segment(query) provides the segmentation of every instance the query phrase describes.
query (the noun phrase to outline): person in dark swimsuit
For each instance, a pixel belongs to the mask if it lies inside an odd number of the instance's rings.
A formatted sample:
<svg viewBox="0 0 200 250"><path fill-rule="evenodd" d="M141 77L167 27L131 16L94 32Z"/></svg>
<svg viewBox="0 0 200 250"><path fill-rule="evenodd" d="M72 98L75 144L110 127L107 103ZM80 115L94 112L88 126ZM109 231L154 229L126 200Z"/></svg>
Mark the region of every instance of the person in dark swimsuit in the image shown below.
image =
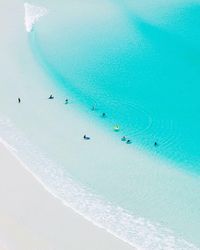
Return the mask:
<svg viewBox="0 0 200 250"><path fill-rule="evenodd" d="M51 94L48 99L54 99L53 95Z"/></svg>
<svg viewBox="0 0 200 250"><path fill-rule="evenodd" d="M19 97L18 99L18 103L21 103L21 99Z"/></svg>
<svg viewBox="0 0 200 250"><path fill-rule="evenodd" d="M84 140L90 140L90 137L89 137L85 135L83 136Z"/></svg>

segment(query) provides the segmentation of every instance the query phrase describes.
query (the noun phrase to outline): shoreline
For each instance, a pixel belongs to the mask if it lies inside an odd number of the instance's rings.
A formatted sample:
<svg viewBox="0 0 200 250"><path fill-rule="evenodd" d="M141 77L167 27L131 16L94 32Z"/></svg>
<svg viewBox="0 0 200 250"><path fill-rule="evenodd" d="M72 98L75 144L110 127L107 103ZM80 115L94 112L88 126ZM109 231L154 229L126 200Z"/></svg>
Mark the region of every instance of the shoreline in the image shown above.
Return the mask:
<svg viewBox="0 0 200 250"><path fill-rule="evenodd" d="M139 150L122 145L102 130L98 124L75 108L67 108L58 101L51 103L45 99L50 92L58 96L56 88L50 78L37 63L28 46L27 40L27 34L24 30L22 21L23 13L23 4L20 5L19 1L15 1L14 5L8 2L4 5L10 5L11 14L17 15L15 25L9 17L10 13L8 8L8 14L5 18L10 25L7 31L9 39L2 39L3 47L1 64L3 70L1 75L3 84L7 83L0 94L0 99L2 103L2 114L11 119L13 127L26 135L31 145L41 147L42 151L32 152L32 148L23 143L23 138L14 131L6 131L5 140L19 151L19 158L25 163L25 168L34 175L51 194L55 191L54 187L58 188L55 193L59 200L72 202L79 214L83 213L82 219L87 215L93 223L102 225L109 230L120 235L123 231L134 243L140 241L138 245L148 247L144 249L155 249L148 246L155 246L155 242L159 241L158 245L176 246L180 239L190 240L195 233L187 232L199 227L196 222L196 216L198 208L198 202L196 198L199 188L196 180L169 165L156 160L147 153ZM79 197L80 193L72 192L77 201L67 199L72 186L64 185L66 180L60 178L58 166L62 168L73 177L74 182L78 180L93 191L109 201L124 208L128 208L138 217L134 217L135 221L128 217L127 221L120 218L111 209L107 214L101 213L92 214L93 210L86 211L91 204L96 205L95 210L102 210L102 206L98 207L99 203L94 204L96 200L84 200L84 195ZM40 163L36 154L45 153L46 160L61 160L55 165L55 169L47 164ZM177 235L166 234L157 226L157 222L170 227ZM82 138L84 132L88 132L92 139L89 143L85 143ZM15 103L16 96L23 97L20 106ZM107 219L115 222L114 226L109 224ZM190 204L192 204L193 212L191 219ZM12 74L8 75L5 71L9 68ZM34 212L32 217L27 217L28 221L34 219ZM127 187L123 184L124 180L129 183ZM37 93L32 103L33 93ZM58 227L55 236L61 231ZM175 249L195 249L193 248L180 248ZM2 136L4 136L4 128L2 128ZM55 147L47 148L55 143ZM118 194L122 195L122 203ZM129 208L130 197L132 204ZM175 217L182 212L179 218ZM151 223L143 218L150 219ZM189 188L184 191L185 186ZM134 226L139 224L139 228ZM186 221L182 222L183 217Z"/></svg>
<svg viewBox="0 0 200 250"><path fill-rule="evenodd" d="M47 192L54 198L58 201L65 207L68 209L72 210L73 212L74 213L81 217L84 220L92 224L92 226L96 227L102 230L118 240L124 243L133 249L140 249L139 246L134 246L129 242L126 240L121 238L116 234L108 229L99 224L95 221L93 221L89 216L88 218L85 214L78 210L72 205L68 204L66 200L64 200L56 194L46 185L43 182L38 175L34 173L21 159L17 154L17 150L10 145L4 140L0 137L0 147L1 149L1 145L10 153L11 157L15 158L16 160L24 170L28 173L37 181L39 185L41 185L43 189Z"/></svg>
<svg viewBox="0 0 200 250"><path fill-rule="evenodd" d="M38 249L38 247L43 247L40 249L56 249L58 243L55 239L59 233L60 242L59 240L60 245L58 249L66 249L66 246L76 250L85 249L126 249L134 249L134 248L111 234L93 224L65 205L57 198L40 182L35 177L27 167L12 150L12 149L7 143L0 140L0 146L1 162L0 166L6 166L7 169L0 167L1 175L1 184L4 188L1 192L3 207L1 205L0 219L1 217L0 230L1 232L5 233L6 242L5 246L8 245L8 249L28 249ZM61 220L63 229L67 231L69 236L72 239L66 239L66 235L58 230ZM7 219L12 226L4 231L5 227L2 218ZM21 240L18 236L20 229L23 236L28 234L29 240ZM8 179L4 175L10 175L11 172L15 172L15 175L11 184ZM55 238L53 240L49 237L45 243L43 241L47 236L44 237L44 234L50 234L54 233ZM40 237L37 232L42 226L46 229ZM14 201L11 207L4 199L8 199L5 197L9 197L10 203L13 199ZM14 240L13 237L13 227L16 226L17 233ZM37 218L42 216L46 216L45 221L46 225L44 225L44 221L41 221ZM56 220L52 220L49 214L56 215ZM5 216L4 209L10 212L10 214ZM47 207L51 210L45 215ZM16 203L20 203L20 199L24 199L20 205ZM36 243L31 239L35 237L36 239ZM89 242L89 237L93 238L91 242ZM33 211L35 206L38 211ZM19 222L23 220L23 225ZM76 237L80 245L76 242ZM13 193L8 192L12 189ZM24 226L26 229L21 230ZM13 225L16 221L17 225ZM30 230L30 234L26 233ZM73 228L71 232L69 230Z"/></svg>

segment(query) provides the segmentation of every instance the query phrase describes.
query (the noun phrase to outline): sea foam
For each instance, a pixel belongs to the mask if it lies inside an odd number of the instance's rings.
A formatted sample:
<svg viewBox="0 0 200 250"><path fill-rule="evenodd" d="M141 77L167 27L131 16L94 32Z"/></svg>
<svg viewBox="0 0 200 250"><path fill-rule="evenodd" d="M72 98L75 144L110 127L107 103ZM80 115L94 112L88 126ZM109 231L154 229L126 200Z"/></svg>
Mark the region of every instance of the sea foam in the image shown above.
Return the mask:
<svg viewBox="0 0 200 250"><path fill-rule="evenodd" d="M38 20L43 16L45 16L48 12L46 8L38 6L33 5L28 3L24 3L25 13L24 21L26 30L27 32L31 32L33 28L33 27Z"/></svg>
<svg viewBox="0 0 200 250"><path fill-rule="evenodd" d="M85 187L81 186L77 183L69 176L64 172L62 167L58 167L56 163L51 161L49 157L35 147L17 130L9 119L0 119L0 143L3 143L15 156L30 173L42 184L44 188L57 198L61 200L63 204L71 208L76 212L97 226L104 229L108 232L139 250L191 250L198 250L197 247L181 238L177 238L174 233L174 232L157 223L153 223L147 219L130 213L121 207L117 207L113 204L96 195Z"/></svg>

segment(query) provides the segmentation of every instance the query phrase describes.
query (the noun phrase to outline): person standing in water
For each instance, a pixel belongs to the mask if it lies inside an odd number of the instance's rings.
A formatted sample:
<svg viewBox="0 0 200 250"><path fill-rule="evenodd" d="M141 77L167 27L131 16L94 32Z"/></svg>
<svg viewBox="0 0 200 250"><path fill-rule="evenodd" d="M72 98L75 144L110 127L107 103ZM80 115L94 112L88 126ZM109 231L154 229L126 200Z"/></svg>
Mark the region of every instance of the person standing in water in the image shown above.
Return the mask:
<svg viewBox="0 0 200 250"><path fill-rule="evenodd" d="M67 103L68 105L69 101L66 97L65 102L66 105Z"/></svg>
<svg viewBox="0 0 200 250"><path fill-rule="evenodd" d="M21 99L19 97L18 99L18 103L21 103Z"/></svg>

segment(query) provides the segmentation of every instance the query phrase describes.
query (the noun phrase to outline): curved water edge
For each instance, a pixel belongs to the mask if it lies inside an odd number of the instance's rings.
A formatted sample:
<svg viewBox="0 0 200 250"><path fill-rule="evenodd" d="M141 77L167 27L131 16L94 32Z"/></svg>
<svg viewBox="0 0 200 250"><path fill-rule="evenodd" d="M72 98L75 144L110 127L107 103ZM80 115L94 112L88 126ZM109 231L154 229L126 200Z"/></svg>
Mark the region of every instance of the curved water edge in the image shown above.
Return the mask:
<svg viewBox="0 0 200 250"><path fill-rule="evenodd" d="M31 50L39 64L45 72L55 83L55 88L59 95L64 97L64 93L72 99L69 101L75 104L75 109L88 116L95 122L101 123L101 127L109 132L113 129L113 124L120 124L120 130L118 134L118 140L120 140L120 136L125 136L134 141L132 146L150 153L150 155L170 164L167 165L178 168L189 173L190 174L199 175L199 163L188 161L187 160L183 161L180 157L179 146L178 141L181 137L180 132L175 128L172 120L164 120L160 119L155 122L154 118L151 115L145 108L135 101L128 101L123 98L123 103L124 109L126 106L131 113L130 119L127 118L123 123L123 114L120 118L115 115L119 107L119 104L117 100L108 101L106 99L104 104L99 102L93 97L87 96L83 94L81 89L75 88L72 83L70 83L68 79L61 75L59 73L46 59L37 41L37 34L33 31L28 37ZM173 151L173 155L168 156L162 153L169 150L171 146L176 147L177 151ZM158 140L159 147L155 148L153 143ZM102 119L102 113L106 111L106 119ZM90 111L94 107L96 111ZM112 136L116 138L116 133ZM112 110L108 109L112 106ZM133 122L133 115L134 117L134 125ZM124 111L124 113L128 111Z"/></svg>
<svg viewBox="0 0 200 250"><path fill-rule="evenodd" d="M170 230L159 224L154 224L146 218L138 217L119 207L114 206L112 203L106 201L86 188L75 183L71 177L66 175L66 173L46 156L29 142L15 129L9 119L0 119L0 130L2 137L0 138L0 142L21 162L25 169L31 173L43 186L50 193L63 202L63 204L71 208L76 212L97 226L103 228L110 233L129 244L137 249L146 250L164 250L162 249L169 250L173 249L180 250L196 250L200 249L182 239L175 237L173 231Z"/></svg>
<svg viewBox="0 0 200 250"><path fill-rule="evenodd" d="M1 120L1 136L12 146L16 153L29 169L43 184L46 188L68 205L93 222L135 246L145 249L157 249L196 249L181 238L200 246L198 231L200 231L198 222L199 214L199 180L197 176L191 176L189 172L185 174L183 171L176 171L177 166L168 165L163 161L159 162L147 152L143 150L139 153L135 147L135 140L132 146L121 143L119 138L112 137L110 133L106 133L104 129L98 129L100 122L95 120L91 114L87 117L82 113L83 106L88 107L88 102L82 103L83 98L79 104L85 104L77 109L77 100L69 96L73 103L68 106L64 105L64 99L71 92L67 90L69 86L65 86L66 91L61 94L57 94L61 89L61 84L45 82L46 78L40 78L41 66L25 56L30 53L25 39L19 43L23 45L17 60L12 56L9 66L13 63L14 67L10 72L20 71L25 78L21 78L21 75L16 73L16 77L5 85L5 94L1 96L2 105L0 107L12 121L14 125L7 119ZM131 113L134 113L137 118L134 125L138 123L134 130L143 141L142 134L149 131L152 126L152 117L138 101L138 105L132 105L126 100L124 107L131 106ZM168 130L167 135L169 139L164 138L162 144L168 147L177 140L177 133L173 133L174 127L173 122L166 123L159 119L155 128L162 138L164 128ZM42 17L35 30L38 35L47 27L52 28L46 19ZM83 133L90 133L92 140L87 144L82 141ZM16 105L15 99L17 94L22 95L22 105ZM47 98L52 91L55 96L55 102L48 102ZM98 162L91 163L91 154L93 159L98 159ZM116 98L112 102L116 112ZM142 28L147 28L143 23L139 23ZM94 116L99 116L100 112L94 112ZM34 71L34 63L38 66L36 71ZM72 81L72 87L79 81ZM109 93L103 92L105 96L109 98ZM71 52L72 44L67 44ZM165 228L173 228L173 233ZM106 121L113 122L109 119L110 111ZM23 62L30 62L29 67ZM101 10L98 17L101 21ZM84 66L81 61L78 66ZM82 110L75 113L75 109ZM24 36L20 33L20 39ZM74 116L80 118L74 120ZM17 49L15 45L13 52ZM79 91L78 85L75 89ZM72 96L77 96L77 92ZM103 112L105 107L101 107ZM118 222L120 216L120 225ZM32 32L31 36L36 33ZM82 81L78 84L82 85Z"/></svg>
<svg viewBox="0 0 200 250"><path fill-rule="evenodd" d="M97 90L94 92L94 86L90 89L91 81L89 84L89 89L84 81L82 85L81 83L82 79L76 78L71 80L67 75L71 73L68 69L69 65L67 63L65 67L65 63L60 65L60 58L67 61L69 58L68 54L64 55L62 49L57 51L57 47L50 47L51 49L42 48L43 44L42 37L40 32L46 32L46 27L44 19L44 25L36 27L35 32L32 33L30 37L31 45L35 55L39 58L41 65L46 69L48 74L52 76L56 81L57 88L61 89L75 97L76 101L79 100L79 106L81 109L81 105L87 107L92 106L96 101L100 107L102 111L108 110L108 116L104 123L110 127L114 121L119 121L123 124L121 133L127 134L134 139L134 145L136 144L140 145L141 150L145 148L152 152L153 141L158 139L161 146L153 152L157 156L163 156L163 153L168 156L168 152L174 161L180 163L176 165L176 168L181 165L181 167L190 171L197 172L199 164L197 159L197 161L188 160L187 157L181 157L184 155L180 145L183 139L180 130L179 132L180 123L178 127L174 125L173 119L166 118L161 116L154 116L141 105L137 104L135 100L133 105L133 100L127 100L123 98L123 103L117 98L111 94L112 91L107 92L107 90L102 92L101 86L99 89L99 82L97 81L95 86L103 95L98 95ZM160 42L169 42L170 46L169 53L174 50L176 46L181 41L175 36L172 40L172 36L164 32L163 30L151 25L138 17L136 18L128 12L130 18L134 18L133 19L139 29L147 35L147 40L150 39L150 43L155 43L156 47L158 46L162 52L163 50L162 46L160 47ZM67 35L67 40L63 33L62 34L65 45L70 47L68 52L70 53L71 49L72 48L68 45L68 41L71 37ZM178 56L178 60L182 59L182 49L176 50ZM158 185L158 189L159 188L164 191L167 189L167 185L170 185L170 180L165 184L165 188ZM47 39L43 41L50 42L51 40L51 35L49 36L48 31L44 36L45 38L47 34ZM83 75L84 65L81 64L77 69L78 73L80 69ZM54 50L58 52L58 57L51 57L52 55L51 51L55 51ZM131 210L134 206L134 200L135 199L131 200L132 204L126 204ZM170 59L164 52L163 56L167 58L166 60L167 66ZM85 174L81 173L83 174L82 181L88 183L89 181L88 179L84 179ZM118 114L127 114L131 114L131 119L128 116L124 117ZM168 196L160 193L160 202L162 199L162 194L165 198ZM66 72L62 73L63 67L67 68ZM155 34L161 37L157 41ZM54 41L56 46L61 41ZM135 65L134 66L138 67L137 63L138 62L134 61ZM127 183L127 190L131 189L132 186L128 187ZM145 191L140 194L141 196L145 195ZM93 182L93 186L100 185ZM188 49L184 42L183 47ZM154 194L152 191L152 198L155 198ZM123 171L130 171L127 168ZM51 29L50 34L54 34ZM173 167L169 163L168 167ZM145 72L146 69L142 62ZM117 87L122 90L118 84ZM46 47L47 47L47 43L44 43ZM76 53L75 56L80 57ZM180 192L184 192L183 188ZM181 204L179 204L180 210L181 208ZM155 182L158 181L155 177ZM51 21L49 18L47 22ZM83 45L83 52L85 49ZM148 164L148 160L147 162L143 164ZM148 184L148 177L146 180ZM76 45L79 46L80 42ZM167 206L170 205L166 202ZM60 47L62 48L62 42ZM120 112L116 112L117 109ZM127 14L127 9L125 11ZM73 49L73 45L71 44L71 45ZM72 64L74 63L72 59ZM87 75L86 78L90 76ZM162 78L163 80L162 76L158 76ZM110 79L112 84L112 79ZM137 176L137 173L134 174ZM184 202L184 199L181 201ZM145 204L148 205L148 202ZM159 203L156 204L159 206ZM90 57L87 59L91 59ZM70 68L72 71L74 70ZM107 80L103 78L103 80ZM80 81L80 83L76 83ZM174 115L176 116L176 112ZM80 169L77 171L81 171ZM170 202L170 200L166 199ZM169 223L169 227L171 226ZM87 45L86 50L87 52ZM60 70L59 65L61 68ZM117 94L116 92L113 93ZM142 214L146 215L145 213ZM62 22L61 25L62 28ZM91 119L91 113L90 116ZM87 167L86 170L87 173Z"/></svg>
<svg viewBox="0 0 200 250"><path fill-rule="evenodd" d="M158 155L164 159L170 159L187 170L199 174L200 168L198 147L199 143L198 134L199 121L193 121L190 115L196 116L199 105L197 94L199 78L198 62L194 56L199 54L198 48L193 46L181 36L172 30L180 26L183 30L187 23L175 23L173 28L173 19L163 26L149 22L142 16L137 16L131 8L119 1L115 3L111 1L95 2L93 7L97 5L101 9L97 17L91 13L90 5L82 5L79 0L75 5L70 0L67 4L67 15L64 10L63 3L57 6L51 6L53 11L35 27L35 31L30 36L31 47L38 60L45 69L56 81L56 87L71 92L78 102L85 107L97 104L103 112L108 112L108 118L104 123L110 125L116 122L121 124L124 133L133 138L136 144L154 154L153 142L157 141L162 146L157 148ZM195 14L194 10L190 11L189 5L184 5L184 10L189 16ZM79 3L83 8L83 13L76 10ZM172 8L174 14L177 10ZM191 33L196 31L191 28Z"/></svg>

